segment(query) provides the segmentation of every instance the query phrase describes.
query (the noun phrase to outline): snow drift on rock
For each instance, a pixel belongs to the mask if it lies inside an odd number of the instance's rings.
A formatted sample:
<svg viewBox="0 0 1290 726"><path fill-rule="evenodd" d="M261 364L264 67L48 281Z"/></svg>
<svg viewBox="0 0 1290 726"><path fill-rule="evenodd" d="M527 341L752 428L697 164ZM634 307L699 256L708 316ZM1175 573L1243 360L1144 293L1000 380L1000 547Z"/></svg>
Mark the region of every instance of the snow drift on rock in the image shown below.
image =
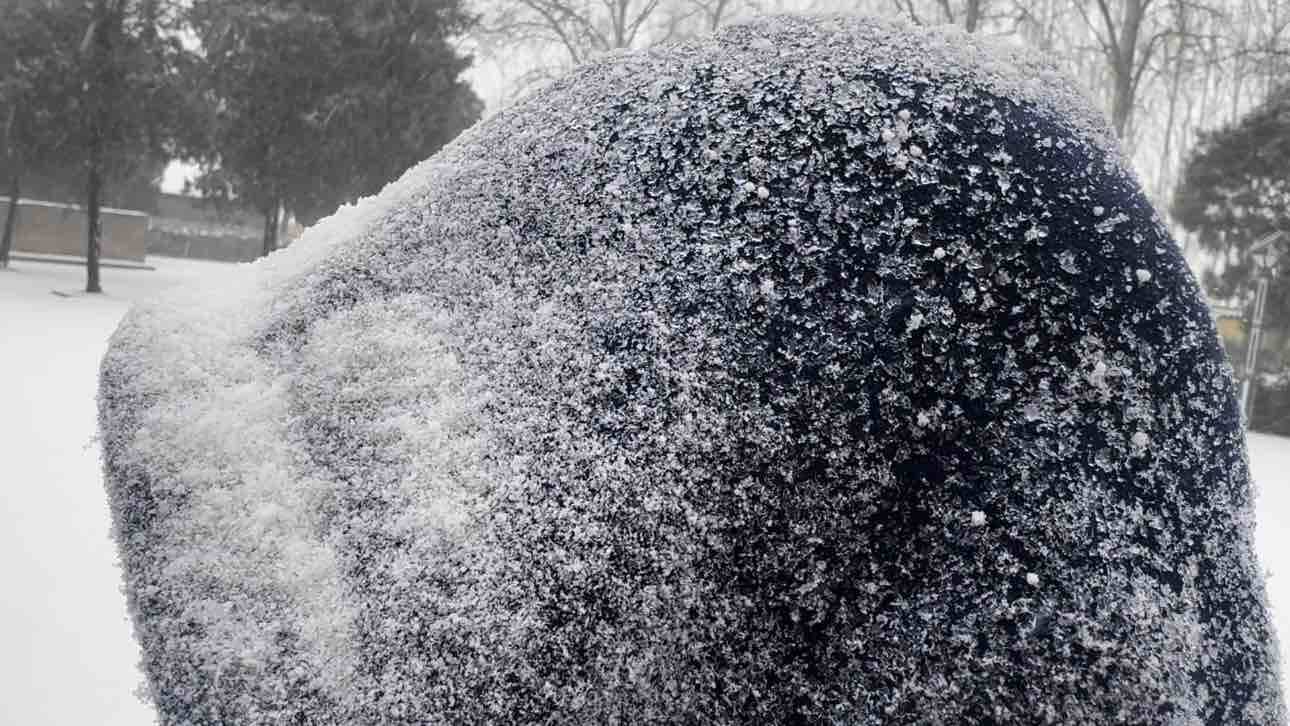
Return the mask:
<svg viewBox="0 0 1290 726"><path fill-rule="evenodd" d="M1283 713L1261 575L1251 551L1250 489L1230 376L1194 280L1099 120L1065 79L1028 54L962 35L865 19L780 17L729 28L710 39L614 56L589 64L472 130L379 195L337 215L219 289L189 291L131 313L102 364L101 416L109 494L151 693L164 720L179 723L1277 723Z"/></svg>

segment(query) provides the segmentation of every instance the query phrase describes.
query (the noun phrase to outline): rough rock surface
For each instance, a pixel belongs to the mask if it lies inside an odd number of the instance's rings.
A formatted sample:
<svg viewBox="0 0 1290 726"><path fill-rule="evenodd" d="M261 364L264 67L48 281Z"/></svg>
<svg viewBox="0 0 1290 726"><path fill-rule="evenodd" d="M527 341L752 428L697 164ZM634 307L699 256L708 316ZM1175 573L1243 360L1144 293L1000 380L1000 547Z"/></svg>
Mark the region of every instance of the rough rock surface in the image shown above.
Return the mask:
<svg viewBox="0 0 1290 726"><path fill-rule="evenodd" d="M361 723L1272 724L1283 720L1274 643L1251 539L1251 491L1230 376L1194 280L1096 114L1052 68L1015 49L993 49L970 37L864 19L773 18L726 29L710 40L610 57L583 68L472 130L388 189L310 230L297 245L213 284L133 311L114 338L102 369L101 418L108 487L149 689L165 723Z"/></svg>

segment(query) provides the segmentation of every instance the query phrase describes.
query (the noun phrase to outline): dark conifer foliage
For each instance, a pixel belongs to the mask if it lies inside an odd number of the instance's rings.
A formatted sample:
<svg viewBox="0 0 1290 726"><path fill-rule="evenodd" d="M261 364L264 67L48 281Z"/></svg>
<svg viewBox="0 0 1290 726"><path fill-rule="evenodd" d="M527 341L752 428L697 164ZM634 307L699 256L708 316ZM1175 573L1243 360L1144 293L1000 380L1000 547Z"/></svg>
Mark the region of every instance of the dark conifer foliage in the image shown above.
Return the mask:
<svg viewBox="0 0 1290 726"><path fill-rule="evenodd" d="M277 247L278 217L287 212L309 223L345 203L373 193L417 161L424 159L476 120L483 106L460 76L470 62L452 44L473 22L457 0L305 0L197 0L188 14L201 43L202 64L195 69L194 85L201 89L208 110L207 121L195 128L188 147L204 166L198 187L210 197L239 197L266 214L265 254Z"/></svg>
<svg viewBox="0 0 1290 726"><path fill-rule="evenodd" d="M1255 241L1276 230L1290 234L1290 83L1238 122L1203 135L1188 161L1174 197L1173 212L1178 222L1195 234L1204 248L1221 254L1226 264L1209 280L1217 297L1227 297L1248 289L1254 274L1252 261L1244 254ZM1280 268L1269 294L1268 315L1272 320L1290 321L1290 246L1281 255Z"/></svg>
<svg viewBox="0 0 1290 726"><path fill-rule="evenodd" d="M3 160L12 182L30 169L72 183L81 192L75 197L89 212L86 243L87 291L100 292L98 262L99 240L98 210L108 189L143 172L159 169L174 152L173 138L187 108L177 73L184 53L177 37L178 5L166 0L94 0L90 2L56 1L20 3L13 13L14 23L1 31L11 36L4 50L11 58L0 78L0 97L5 115L6 152Z"/></svg>

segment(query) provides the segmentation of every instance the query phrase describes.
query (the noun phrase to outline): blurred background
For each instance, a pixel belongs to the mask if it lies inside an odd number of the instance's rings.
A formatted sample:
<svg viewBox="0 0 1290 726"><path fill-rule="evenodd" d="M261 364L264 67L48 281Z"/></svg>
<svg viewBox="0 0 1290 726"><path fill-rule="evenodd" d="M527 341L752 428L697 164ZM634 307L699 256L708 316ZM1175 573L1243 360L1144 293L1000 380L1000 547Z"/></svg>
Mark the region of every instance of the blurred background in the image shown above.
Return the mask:
<svg viewBox="0 0 1290 726"><path fill-rule="evenodd" d="M880 14L929 25L942 24L1043 51L1081 83L1102 109L1209 294L1239 377L1250 380L1246 397L1254 429L1290 435L1289 253L1290 199L1290 0L473 0L3 0L0 13L0 262L53 256L85 261L87 291L101 290L100 264L147 266L148 255L246 262L287 243L321 215L378 189L479 119L503 108L573 65L603 53L675 41L756 15L796 11Z"/></svg>
<svg viewBox="0 0 1290 726"><path fill-rule="evenodd" d="M1262 564L1276 574L1290 565L1290 487L1290 311L1290 0L371 0L0 0L0 569L6 586L0 593L0 724L140 724L153 720L151 706L130 694L141 682L101 483L95 432L95 374L108 338L131 304L169 287L209 282L233 267L291 243L303 228L345 203L373 193L470 126L580 63L616 49L646 47L702 34L751 16L787 12L867 13L941 25L1040 50L1076 79L1100 107L1203 286L1233 364L1252 433L1247 438L1258 493L1256 538ZM1273 576L1268 589L1278 629L1290 629L1290 583Z"/></svg>

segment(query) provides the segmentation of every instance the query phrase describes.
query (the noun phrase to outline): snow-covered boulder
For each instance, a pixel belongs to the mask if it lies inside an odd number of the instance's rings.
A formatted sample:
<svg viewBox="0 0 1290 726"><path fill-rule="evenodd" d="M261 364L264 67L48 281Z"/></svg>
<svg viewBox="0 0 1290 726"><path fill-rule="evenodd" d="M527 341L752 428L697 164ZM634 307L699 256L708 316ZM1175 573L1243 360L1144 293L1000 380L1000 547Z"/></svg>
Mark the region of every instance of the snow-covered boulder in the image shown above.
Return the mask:
<svg viewBox="0 0 1290 726"><path fill-rule="evenodd" d="M713 38L597 60L480 125L382 192L311 229L297 245L202 288L136 309L118 330L102 367L101 424L109 494L149 690L166 723L847 723L1273 724L1282 717L1274 643L1251 539L1251 491L1230 375L1196 284L1102 123L1067 80L1027 53L969 37L866 19L782 17L728 28Z"/></svg>

